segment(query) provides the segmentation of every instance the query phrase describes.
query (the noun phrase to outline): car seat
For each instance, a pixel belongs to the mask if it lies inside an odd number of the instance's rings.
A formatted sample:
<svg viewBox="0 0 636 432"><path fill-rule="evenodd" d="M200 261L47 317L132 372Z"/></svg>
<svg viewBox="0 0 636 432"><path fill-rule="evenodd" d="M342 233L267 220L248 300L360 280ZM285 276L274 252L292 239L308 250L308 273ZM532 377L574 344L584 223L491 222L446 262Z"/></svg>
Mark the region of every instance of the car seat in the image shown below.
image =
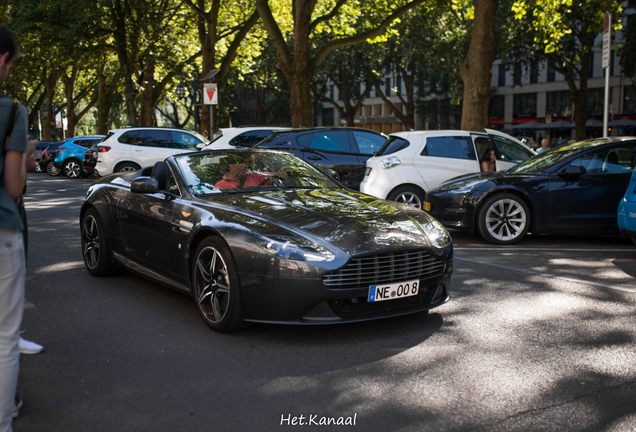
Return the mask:
<svg viewBox="0 0 636 432"><path fill-rule="evenodd" d="M159 186L159 190L166 190L168 180L169 170L165 162L161 161L155 163L152 170L151 177L155 178Z"/></svg>
<svg viewBox="0 0 636 432"><path fill-rule="evenodd" d="M602 171L605 172L612 172L617 170L618 166L618 157L617 153L613 150L611 150L607 155L607 156L603 165L603 167Z"/></svg>

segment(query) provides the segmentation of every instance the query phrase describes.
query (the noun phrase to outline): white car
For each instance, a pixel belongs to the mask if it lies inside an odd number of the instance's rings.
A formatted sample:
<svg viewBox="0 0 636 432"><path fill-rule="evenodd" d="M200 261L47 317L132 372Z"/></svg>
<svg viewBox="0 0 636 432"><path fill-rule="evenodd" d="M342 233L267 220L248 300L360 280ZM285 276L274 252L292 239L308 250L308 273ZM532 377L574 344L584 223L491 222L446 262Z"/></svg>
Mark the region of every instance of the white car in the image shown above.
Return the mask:
<svg viewBox="0 0 636 432"><path fill-rule="evenodd" d="M187 152L198 151L210 143L207 139L198 133L179 129L152 127L129 127L110 131L106 138L98 146L96 170L100 176L115 172L136 171L143 167L150 166L173 155Z"/></svg>
<svg viewBox="0 0 636 432"><path fill-rule="evenodd" d="M219 129L220 135L214 139L212 141L206 148L206 150L231 149L241 146L242 147L252 147L262 140L272 135L273 131L286 130L292 129L289 127L265 126L250 126L247 127L223 128Z"/></svg>
<svg viewBox="0 0 636 432"><path fill-rule="evenodd" d="M381 198L403 203L421 209L426 192L439 186L445 181L457 176L480 171L480 161L488 148L495 149L497 172L505 170L536 155L536 153L518 140L502 132L486 129L486 133L455 130L406 131L389 134L389 138L375 156L366 161L367 168L360 188L361 192Z"/></svg>

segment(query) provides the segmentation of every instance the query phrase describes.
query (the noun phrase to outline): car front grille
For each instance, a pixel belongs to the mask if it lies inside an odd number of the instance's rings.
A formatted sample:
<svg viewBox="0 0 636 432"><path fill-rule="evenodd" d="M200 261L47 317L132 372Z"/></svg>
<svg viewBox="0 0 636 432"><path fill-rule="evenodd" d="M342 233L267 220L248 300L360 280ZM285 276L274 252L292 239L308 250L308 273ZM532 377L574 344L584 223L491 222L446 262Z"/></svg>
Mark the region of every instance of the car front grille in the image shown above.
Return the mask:
<svg viewBox="0 0 636 432"><path fill-rule="evenodd" d="M435 277L441 275L445 268L444 260L433 256L428 250L417 250L354 258L349 261L346 266L335 272L327 274L323 277L323 282L326 287L332 289L344 289L364 287L373 285L424 279Z"/></svg>

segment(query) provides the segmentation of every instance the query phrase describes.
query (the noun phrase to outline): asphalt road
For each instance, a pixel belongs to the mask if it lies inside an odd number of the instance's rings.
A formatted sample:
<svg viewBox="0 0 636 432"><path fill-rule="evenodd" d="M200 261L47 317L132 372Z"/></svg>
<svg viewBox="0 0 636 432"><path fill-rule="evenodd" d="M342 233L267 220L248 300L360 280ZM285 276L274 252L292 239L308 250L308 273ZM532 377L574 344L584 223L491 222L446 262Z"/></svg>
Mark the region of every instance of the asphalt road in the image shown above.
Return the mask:
<svg viewBox="0 0 636 432"><path fill-rule="evenodd" d="M80 247L78 211L89 182L30 173L26 202L31 231L23 336L46 346L42 354L21 356L19 392L25 403L14 425L15 432L64 431L269 431L288 430L431 431L628 431L636 430L636 247L626 238L529 237L515 247L494 247L469 234L453 234L456 260L451 302L429 313L347 325L304 327L259 324L236 334L216 334L204 325L191 298L131 274L95 279L84 268ZM351 425L319 425L330 419Z"/></svg>

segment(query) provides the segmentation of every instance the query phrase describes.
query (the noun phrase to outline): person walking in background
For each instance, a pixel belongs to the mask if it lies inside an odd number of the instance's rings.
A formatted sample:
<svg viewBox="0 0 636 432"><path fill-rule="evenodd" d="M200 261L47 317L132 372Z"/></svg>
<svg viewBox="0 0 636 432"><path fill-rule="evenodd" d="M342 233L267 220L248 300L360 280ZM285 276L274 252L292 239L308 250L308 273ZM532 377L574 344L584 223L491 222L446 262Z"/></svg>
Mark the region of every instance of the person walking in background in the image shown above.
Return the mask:
<svg viewBox="0 0 636 432"><path fill-rule="evenodd" d="M543 139L541 142L541 149L539 149L538 148L537 153L545 152L544 151L548 150L549 143L547 139Z"/></svg>
<svg viewBox="0 0 636 432"><path fill-rule="evenodd" d="M33 157L34 146L32 142L28 145L27 140L28 118L26 108L1 94L0 99L0 174L0 364L0 432L12 431L11 422L22 402L16 396L16 391L19 368L19 334L23 311L26 267L22 232L24 228L19 209L21 197L26 183L27 159ZM16 40L8 27L0 24L0 84L5 81L15 59L19 54Z"/></svg>

